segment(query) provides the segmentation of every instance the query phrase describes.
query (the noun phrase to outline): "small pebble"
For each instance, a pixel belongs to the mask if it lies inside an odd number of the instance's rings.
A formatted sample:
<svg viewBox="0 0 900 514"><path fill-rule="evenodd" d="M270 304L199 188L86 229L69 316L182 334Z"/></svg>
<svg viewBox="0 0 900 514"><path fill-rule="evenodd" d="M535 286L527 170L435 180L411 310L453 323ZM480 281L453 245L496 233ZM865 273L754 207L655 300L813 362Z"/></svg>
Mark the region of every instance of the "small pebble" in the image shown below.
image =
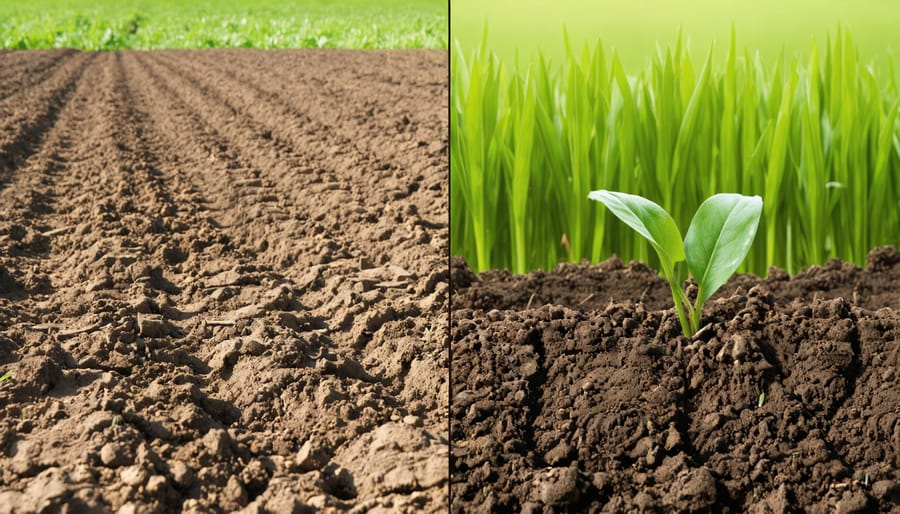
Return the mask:
<svg viewBox="0 0 900 514"><path fill-rule="evenodd" d="M412 426L419 427L423 426L423 422L421 418L417 416L412 415L408 415L403 418L404 423Z"/></svg>
<svg viewBox="0 0 900 514"><path fill-rule="evenodd" d="M747 355L748 351L748 345L744 337L740 335L736 335L732 338L733 346L731 353L732 358L736 361L740 361Z"/></svg>
<svg viewBox="0 0 900 514"><path fill-rule="evenodd" d="M100 449L100 460L105 466L112 467L117 467L128 464L125 453L121 446L115 443L107 443Z"/></svg>
<svg viewBox="0 0 900 514"><path fill-rule="evenodd" d="M308 439L303 445L298 452L295 459L295 463L300 470L306 472L320 469L326 465L330 459L329 452L320 442L313 439Z"/></svg>
<svg viewBox="0 0 900 514"><path fill-rule="evenodd" d="M160 475L151 475L147 482L145 489L150 495L158 496L164 493L166 484L166 478Z"/></svg>
<svg viewBox="0 0 900 514"><path fill-rule="evenodd" d="M167 321L158 317L153 317L142 315L138 315L138 324L139 332L142 337L157 338L165 337L173 333L173 326Z"/></svg>
<svg viewBox="0 0 900 514"><path fill-rule="evenodd" d="M574 468L568 467L566 468L556 468L547 475L538 479L536 486L541 501L546 505L556 508L577 502L579 494L578 487L578 471Z"/></svg>
<svg viewBox="0 0 900 514"><path fill-rule="evenodd" d="M231 501L242 506L247 504L247 494L243 486L240 481L236 476L232 475L229 479L223 491L224 496Z"/></svg>
<svg viewBox="0 0 900 514"><path fill-rule="evenodd" d="M193 484L194 478L193 472L183 461L174 461L170 463L170 470L173 482L179 487L183 489L188 489Z"/></svg>
<svg viewBox="0 0 900 514"><path fill-rule="evenodd" d="M230 454L230 439L226 431L222 429L210 429L202 439L204 444L211 454L223 456Z"/></svg>
<svg viewBox="0 0 900 514"><path fill-rule="evenodd" d="M121 471L120 476L123 482L128 485L137 486L141 485L148 479L149 474L141 465L133 465L125 468Z"/></svg>

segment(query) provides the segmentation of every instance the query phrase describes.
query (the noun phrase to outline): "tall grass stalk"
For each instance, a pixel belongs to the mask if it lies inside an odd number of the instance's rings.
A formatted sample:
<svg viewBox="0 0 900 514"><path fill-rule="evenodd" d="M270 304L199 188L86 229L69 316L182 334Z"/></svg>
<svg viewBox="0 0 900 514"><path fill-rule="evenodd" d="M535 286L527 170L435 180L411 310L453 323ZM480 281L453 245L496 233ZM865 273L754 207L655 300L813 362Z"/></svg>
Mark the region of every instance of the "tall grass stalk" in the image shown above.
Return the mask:
<svg viewBox="0 0 900 514"><path fill-rule="evenodd" d="M763 196L765 206L758 237L741 270L764 275L771 264L792 271L836 257L863 265L867 251L876 245L900 243L900 103L892 69L881 71L861 61L850 34L839 28L821 49L814 43L803 60L783 58L765 64L758 55L738 51L734 31L722 58L711 47L702 62L693 62L680 35L673 48L661 48L643 73L627 75L618 56L597 43L577 50L567 43L567 59L557 67L539 55L511 68L487 51L486 35L480 48L467 57L457 45L451 62L451 252L465 256L475 269L507 268L519 274L536 268L549 269L561 261L600 260L612 254L658 265L646 242L605 217L605 211L587 200L588 191L606 189L641 195L660 204L684 227L705 197L724 192Z"/></svg>

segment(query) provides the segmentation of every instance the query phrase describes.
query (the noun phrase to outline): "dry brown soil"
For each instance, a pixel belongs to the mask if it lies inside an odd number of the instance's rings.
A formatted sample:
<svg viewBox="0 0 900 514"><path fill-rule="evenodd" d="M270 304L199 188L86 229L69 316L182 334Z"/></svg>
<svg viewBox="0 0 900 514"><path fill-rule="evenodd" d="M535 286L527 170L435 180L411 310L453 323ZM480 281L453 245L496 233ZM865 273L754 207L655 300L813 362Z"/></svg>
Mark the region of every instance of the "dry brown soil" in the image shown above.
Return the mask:
<svg viewBox="0 0 900 514"><path fill-rule="evenodd" d="M275 51L215 50L97 53L66 51L0 52L0 371L13 377L0 383L0 512L356 512L445 512L448 474L447 217L447 54L439 51Z"/></svg>
<svg viewBox="0 0 900 514"><path fill-rule="evenodd" d="M792 276L773 268L765 279L738 275L705 305L704 326L691 341L682 336L666 283L645 266L611 259L598 265L562 265L555 270L519 276L497 271L474 276L462 260L454 260L451 270L452 306L451 427L451 512L657 512L848 513L900 512L900 255L889 247L873 250L864 269L835 260Z"/></svg>

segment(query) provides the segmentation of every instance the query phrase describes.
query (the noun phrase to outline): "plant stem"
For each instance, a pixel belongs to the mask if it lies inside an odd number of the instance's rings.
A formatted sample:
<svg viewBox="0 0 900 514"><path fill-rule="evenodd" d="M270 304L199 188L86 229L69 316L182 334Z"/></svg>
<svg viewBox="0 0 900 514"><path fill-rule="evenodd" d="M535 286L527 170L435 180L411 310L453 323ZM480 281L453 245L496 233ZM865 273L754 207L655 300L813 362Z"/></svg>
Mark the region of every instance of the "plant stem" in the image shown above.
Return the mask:
<svg viewBox="0 0 900 514"><path fill-rule="evenodd" d="M687 338L691 338L695 332L690 323L690 319L694 316L689 302L687 302L684 292L673 277L669 277L669 283L679 320L684 334ZM690 311L687 316L684 310L686 305Z"/></svg>
<svg viewBox="0 0 900 514"><path fill-rule="evenodd" d="M702 305L698 304L691 309L691 321L692 333L695 333L699 330L700 326L701 311ZM699 291L698 296L699 298Z"/></svg>

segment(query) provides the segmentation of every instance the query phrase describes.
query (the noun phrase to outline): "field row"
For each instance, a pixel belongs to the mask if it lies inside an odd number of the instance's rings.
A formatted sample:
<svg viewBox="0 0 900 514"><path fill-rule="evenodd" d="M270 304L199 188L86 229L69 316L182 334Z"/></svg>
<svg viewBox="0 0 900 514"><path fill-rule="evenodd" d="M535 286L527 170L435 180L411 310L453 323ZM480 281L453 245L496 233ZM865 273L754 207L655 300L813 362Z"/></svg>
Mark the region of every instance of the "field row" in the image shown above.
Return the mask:
<svg viewBox="0 0 900 514"><path fill-rule="evenodd" d="M238 510L252 503L271 511L286 503L296 508L405 506L436 510L446 505L446 383L446 313L447 180L446 59L442 52L250 51L92 53L60 51L0 53L0 115L0 372L13 375L0 391L0 504L28 513L33 503L54 511L76 504L111 512L129 504L142 511ZM396 468L415 485L380 480ZM31 484L64 484L36 495Z"/></svg>
<svg viewBox="0 0 900 514"><path fill-rule="evenodd" d="M249 4L242 0L234 0L214 3L161 1L128 3L73 1L61 6L51 0L40 0L27 3L13 3L0 7L0 49L70 48L92 50L237 47L258 48L447 48L448 18L446 3L432 0L393 0L375 5L360 1L335 5L313 2L286 2L282 0L268 0Z"/></svg>

